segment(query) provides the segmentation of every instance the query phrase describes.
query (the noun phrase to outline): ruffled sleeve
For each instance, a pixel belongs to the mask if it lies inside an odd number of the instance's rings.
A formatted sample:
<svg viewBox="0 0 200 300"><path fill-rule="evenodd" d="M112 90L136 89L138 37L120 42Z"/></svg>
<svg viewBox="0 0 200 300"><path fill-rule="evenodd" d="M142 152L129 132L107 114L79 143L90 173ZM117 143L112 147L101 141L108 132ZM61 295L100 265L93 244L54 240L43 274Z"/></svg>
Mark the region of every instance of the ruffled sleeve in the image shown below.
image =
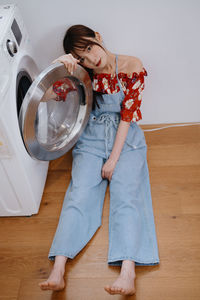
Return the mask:
<svg viewBox="0 0 200 300"><path fill-rule="evenodd" d="M122 103L122 108L120 114L121 114L121 118L123 121L130 122L134 122L138 121L142 119L142 115L140 109L142 98L142 93L144 89L144 76L147 76L147 72L143 67L143 72L142 70L139 74L134 72L132 78L128 81L125 93L125 96Z"/></svg>

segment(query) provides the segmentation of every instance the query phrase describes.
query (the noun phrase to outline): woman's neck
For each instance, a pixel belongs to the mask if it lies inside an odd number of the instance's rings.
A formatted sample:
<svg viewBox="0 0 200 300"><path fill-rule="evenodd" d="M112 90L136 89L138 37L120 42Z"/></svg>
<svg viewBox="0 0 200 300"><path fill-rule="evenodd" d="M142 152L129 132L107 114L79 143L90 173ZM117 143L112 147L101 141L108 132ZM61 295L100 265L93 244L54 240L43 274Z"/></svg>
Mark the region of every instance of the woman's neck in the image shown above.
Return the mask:
<svg viewBox="0 0 200 300"><path fill-rule="evenodd" d="M94 74L102 73L115 74L116 68L116 55L106 50L107 56L107 62L105 66L103 66L105 67L99 70L100 71L95 71Z"/></svg>

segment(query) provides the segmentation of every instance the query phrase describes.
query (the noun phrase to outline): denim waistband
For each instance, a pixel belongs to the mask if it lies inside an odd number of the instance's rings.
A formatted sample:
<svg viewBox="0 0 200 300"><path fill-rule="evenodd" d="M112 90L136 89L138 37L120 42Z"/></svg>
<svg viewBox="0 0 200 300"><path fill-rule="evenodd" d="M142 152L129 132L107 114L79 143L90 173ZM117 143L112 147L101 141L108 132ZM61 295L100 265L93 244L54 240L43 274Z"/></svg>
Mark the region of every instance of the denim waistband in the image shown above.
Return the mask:
<svg viewBox="0 0 200 300"><path fill-rule="evenodd" d="M100 124L106 122L110 122L110 121L114 123L112 124L118 125L120 121L121 117L120 114L112 113L103 113L98 116L96 116L92 114L90 116L89 121L94 122L97 124Z"/></svg>
<svg viewBox="0 0 200 300"><path fill-rule="evenodd" d="M112 113L103 113L97 116L96 116L92 114L90 115L89 122L93 124L93 126L102 124L104 129L104 135L105 147L105 151L107 158L109 157L108 144L110 141L113 134L113 127L117 130L121 118L120 114Z"/></svg>

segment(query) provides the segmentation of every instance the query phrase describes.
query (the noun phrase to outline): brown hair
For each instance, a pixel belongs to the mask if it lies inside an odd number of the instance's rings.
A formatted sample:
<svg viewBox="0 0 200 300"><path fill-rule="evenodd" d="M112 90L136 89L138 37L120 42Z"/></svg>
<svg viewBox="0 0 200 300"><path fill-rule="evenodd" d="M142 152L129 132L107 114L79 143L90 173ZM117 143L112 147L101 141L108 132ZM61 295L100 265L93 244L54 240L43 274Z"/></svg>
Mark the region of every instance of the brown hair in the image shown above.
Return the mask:
<svg viewBox="0 0 200 300"><path fill-rule="evenodd" d="M88 27L83 25L73 25L66 31L63 42L63 47L66 54L71 53L78 57L76 50L84 50L90 45L95 45L99 46L104 50L105 50L100 44L94 41L90 40L90 38L95 38L95 31L94 31Z"/></svg>
<svg viewBox="0 0 200 300"><path fill-rule="evenodd" d="M69 28L68 29L65 34L63 41L63 47L66 54L70 53L74 56L79 58L79 57L76 52L76 50L84 50L90 45L96 45L100 47L105 51L105 49L98 43L94 41L90 40L90 38L95 38L95 31L86 26L82 25L78 24L80 25L74 25ZM99 107L96 97L99 93L93 91L94 99L93 104L93 108L94 110L96 104ZM93 79L93 70L88 68L84 67L88 73L91 79L92 81Z"/></svg>

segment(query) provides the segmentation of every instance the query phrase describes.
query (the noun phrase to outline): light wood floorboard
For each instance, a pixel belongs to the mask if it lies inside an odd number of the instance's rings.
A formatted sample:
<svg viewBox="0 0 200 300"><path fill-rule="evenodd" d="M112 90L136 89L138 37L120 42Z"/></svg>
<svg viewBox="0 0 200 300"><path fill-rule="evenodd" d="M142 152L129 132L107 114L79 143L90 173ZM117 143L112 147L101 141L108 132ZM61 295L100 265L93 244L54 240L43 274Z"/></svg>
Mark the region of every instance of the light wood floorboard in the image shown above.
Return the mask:
<svg viewBox="0 0 200 300"><path fill-rule="evenodd" d="M88 244L84 248L74 259L67 262L65 278L67 284L66 289L60 292L41 291L37 284L48 277L53 264L47 257L59 218L66 189L70 181L70 177L72 161L71 151L61 158L51 162L39 213L30 217L0 217L0 300L80 300L100 300L113 299L162 300L180 299L191 300L200 299L200 126L175 127L153 132L144 132L148 148L147 156L148 160L152 197L160 260L160 266L136 267L136 295L129 297L125 297L118 295L112 296L106 293L103 288L106 284L111 283L116 279L120 271L120 267L111 267L107 265L109 211L109 187L107 190L103 209L102 224ZM161 125L142 125L143 130L163 126Z"/></svg>

